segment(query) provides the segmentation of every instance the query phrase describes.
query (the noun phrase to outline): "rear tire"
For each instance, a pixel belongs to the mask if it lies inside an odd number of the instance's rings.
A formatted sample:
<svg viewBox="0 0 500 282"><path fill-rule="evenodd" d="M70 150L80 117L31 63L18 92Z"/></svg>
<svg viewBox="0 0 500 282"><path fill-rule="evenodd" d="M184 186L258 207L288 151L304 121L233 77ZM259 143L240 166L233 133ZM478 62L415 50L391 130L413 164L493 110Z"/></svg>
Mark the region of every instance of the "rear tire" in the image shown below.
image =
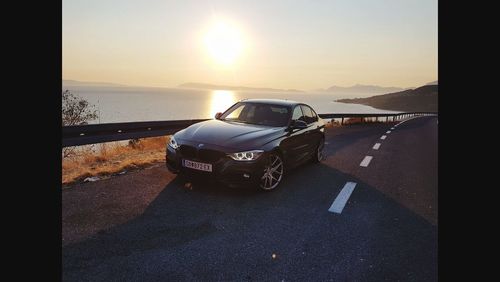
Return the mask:
<svg viewBox="0 0 500 282"><path fill-rule="evenodd" d="M322 138L319 143L316 147L315 152L312 158L312 162L315 163L320 163L324 158L323 150L324 148L324 139Z"/></svg>

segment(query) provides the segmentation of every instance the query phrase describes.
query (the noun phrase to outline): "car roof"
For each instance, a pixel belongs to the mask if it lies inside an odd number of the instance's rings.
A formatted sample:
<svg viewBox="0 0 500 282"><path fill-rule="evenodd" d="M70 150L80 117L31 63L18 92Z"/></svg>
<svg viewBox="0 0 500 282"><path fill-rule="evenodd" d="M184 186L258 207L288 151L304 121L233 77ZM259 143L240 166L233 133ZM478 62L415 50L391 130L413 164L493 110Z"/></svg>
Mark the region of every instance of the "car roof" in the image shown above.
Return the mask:
<svg viewBox="0 0 500 282"><path fill-rule="evenodd" d="M279 99L245 99L240 101L241 102L261 103L271 104L287 106L292 106L300 104L305 104L303 103L291 100Z"/></svg>

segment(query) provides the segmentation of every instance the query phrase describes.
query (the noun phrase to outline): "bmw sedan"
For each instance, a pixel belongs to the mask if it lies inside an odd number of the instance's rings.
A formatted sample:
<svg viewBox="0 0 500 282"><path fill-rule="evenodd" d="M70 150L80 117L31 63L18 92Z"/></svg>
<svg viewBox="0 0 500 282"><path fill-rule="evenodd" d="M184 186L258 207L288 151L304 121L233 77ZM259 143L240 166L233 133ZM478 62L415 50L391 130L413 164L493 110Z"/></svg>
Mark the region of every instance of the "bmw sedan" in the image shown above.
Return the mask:
<svg viewBox="0 0 500 282"><path fill-rule="evenodd" d="M308 161L321 162L325 138L324 131L324 122L311 107L303 103L286 100L262 99L249 99L238 102L222 113L217 113L214 119L194 124L176 133L171 137L167 147L166 165L171 172L180 174L190 179L211 179L227 185L231 187L252 185L267 191L277 188L289 170Z"/></svg>

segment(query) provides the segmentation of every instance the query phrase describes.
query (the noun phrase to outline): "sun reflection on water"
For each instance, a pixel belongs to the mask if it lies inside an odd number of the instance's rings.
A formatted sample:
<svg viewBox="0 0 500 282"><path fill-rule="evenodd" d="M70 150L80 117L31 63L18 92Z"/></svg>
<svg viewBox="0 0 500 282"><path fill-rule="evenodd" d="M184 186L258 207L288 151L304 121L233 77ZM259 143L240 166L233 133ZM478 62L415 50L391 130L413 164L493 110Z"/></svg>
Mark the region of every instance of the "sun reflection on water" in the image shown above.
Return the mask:
<svg viewBox="0 0 500 282"><path fill-rule="evenodd" d="M213 118L217 112L223 112L226 110L235 103L237 102L235 93L233 91L221 90L215 90L211 92L210 111L209 116Z"/></svg>

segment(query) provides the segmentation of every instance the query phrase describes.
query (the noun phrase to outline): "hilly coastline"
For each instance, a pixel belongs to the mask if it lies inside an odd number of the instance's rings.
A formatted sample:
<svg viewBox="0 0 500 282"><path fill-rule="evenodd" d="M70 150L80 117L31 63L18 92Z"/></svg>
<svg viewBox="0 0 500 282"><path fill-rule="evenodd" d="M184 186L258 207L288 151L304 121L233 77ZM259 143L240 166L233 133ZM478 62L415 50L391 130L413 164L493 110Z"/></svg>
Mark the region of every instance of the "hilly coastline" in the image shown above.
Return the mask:
<svg viewBox="0 0 500 282"><path fill-rule="evenodd" d="M385 86L372 85L356 84L351 86L340 86L334 85L325 89L317 89L314 90L323 93L330 93L339 99L346 98L346 99L354 97L359 98L364 98L372 96L397 92L412 89L414 88L387 87Z"/></svg>
<svg viewBox="0 0 500 282"><path fill-rule="evenodd" d="M335 100L338 102L360 104L366 105L380 109L396 111L407 111L438 112L438 86L436 81L436 84L431 83L417 88L382 95L378 95L365 98L343 99Z"/></svg>

